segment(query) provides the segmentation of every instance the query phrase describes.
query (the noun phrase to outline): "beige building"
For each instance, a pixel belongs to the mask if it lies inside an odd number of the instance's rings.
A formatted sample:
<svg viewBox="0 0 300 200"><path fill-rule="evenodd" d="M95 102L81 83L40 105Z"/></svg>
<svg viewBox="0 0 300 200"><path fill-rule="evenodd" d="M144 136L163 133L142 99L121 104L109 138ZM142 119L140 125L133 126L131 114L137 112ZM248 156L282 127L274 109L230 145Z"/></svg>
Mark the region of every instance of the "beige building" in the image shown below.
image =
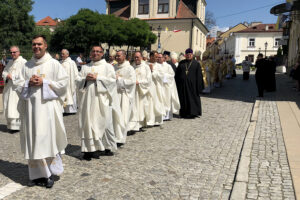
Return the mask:
<svg viewBox="0 0 300 200"><path fill-rule="evenodd" d="M282 26L283 30L283 37L282 44L284 51L283 50L284 56L284 58L287 58L284 63L289 69L295 65L298 57L300 56L300 1L296 0L286 0L286 3L282 3L271 8L270 13L278 16L277 26L280 27Z"/></svg>
<svg viewBox="0 0 300 200"><path fill-rule="evenodd" d="M267 56L276 55L282 39L282 30L275 29L275 24L258 24L258 25L247 28L236 32L232 32L226 41L221 46L221 52L227 52L227 54L232 55L236 58L236 63L241 63L245 59L245 55L249 57L254 64L257 56L260 52Z"/></svg>
<svg viewBox="0 0 300 200"><path fill-rule="evenodd" d="M212 58L214 59L217 55L222 54L228 54L228 51L227 51L229 48L228 47L226 51L225 53L226 42L231 33L246 29L248 26L244 24L241 23L237 25L222 33L223 32L218 32L217 35L216 41L208 46L207 49L210 53ZM223 50L222 48L223 45Z"/></svg>
<svg viewBox="0 0 300 200"><path fill-rule="evenodd" d="M295 65L297 60L298 56L300 56L300 48L299 50L300 44L300 12L299 10L297 11L292 11L291 17L291 21L287 23L289 27L289 32L288 49L288 66L290 67Z"/></svg>
<svg viewBox="0 0 300 200"><path fill-rule="evenodd" d="M186 48L191 48L196 52L203 53L206 49L206 35L208 31L204 24L205 20L205 13L206 1L204 0L145 0L106 0L107 4L106 14L113 14L122 18L123 19L138 18L146 20L154 34L156 34L159 38L155 44L151 45L151 50L158 50L162 51L166 50L170 51L174 51L178 53L184 52Z"/></svg>

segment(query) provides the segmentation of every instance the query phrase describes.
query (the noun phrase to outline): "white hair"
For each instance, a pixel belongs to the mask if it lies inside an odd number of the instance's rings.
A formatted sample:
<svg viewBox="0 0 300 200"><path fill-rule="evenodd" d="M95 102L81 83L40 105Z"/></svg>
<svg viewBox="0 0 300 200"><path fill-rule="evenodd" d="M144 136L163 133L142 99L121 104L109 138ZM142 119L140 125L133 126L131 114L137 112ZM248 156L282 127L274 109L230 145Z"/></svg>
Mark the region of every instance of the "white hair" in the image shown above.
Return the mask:
<svg viewBox="0 0 300 200"><path fill-rule="evenodd" d="M64 50L67 54L68 55L69 55L69 51L66 49L62 49L63 52Z"/></svg>
<svg viewBox="0 0 300 200"><path fill-rule="evenodd" d="M176 59L177 61L178 57L178 54L175 52L171 52L171 56L170 54L171 59Z"/></svg>

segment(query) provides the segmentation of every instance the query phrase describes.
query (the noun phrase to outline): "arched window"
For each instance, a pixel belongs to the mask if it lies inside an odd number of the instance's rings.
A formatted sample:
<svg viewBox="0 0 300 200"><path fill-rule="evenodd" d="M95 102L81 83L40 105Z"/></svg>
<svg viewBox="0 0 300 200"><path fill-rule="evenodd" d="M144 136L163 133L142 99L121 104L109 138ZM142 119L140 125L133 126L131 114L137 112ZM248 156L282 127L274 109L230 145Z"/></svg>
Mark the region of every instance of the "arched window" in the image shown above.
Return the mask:
<svg viewBox="0 0 300 200"><path fill-rule="evenodd" d="M149 14L149 0L139 0L138 14Z"/></svg>

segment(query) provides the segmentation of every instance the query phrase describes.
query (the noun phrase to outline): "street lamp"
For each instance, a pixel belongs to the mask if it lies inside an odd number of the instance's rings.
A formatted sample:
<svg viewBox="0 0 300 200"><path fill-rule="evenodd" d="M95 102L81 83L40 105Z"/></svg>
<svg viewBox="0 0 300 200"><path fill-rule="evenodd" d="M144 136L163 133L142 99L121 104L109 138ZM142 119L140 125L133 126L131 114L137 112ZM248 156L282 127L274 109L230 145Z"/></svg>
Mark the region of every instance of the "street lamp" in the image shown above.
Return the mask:
<svg viewBox="0 0 300 200"><path fill-rule="evenodd" d="M265 42L265 56L266 58L266 53L268 44L269 43Z"/></svg>
<svg viewBox="0 0 300 200"><path fill-rule="evenodd" d="M259 46L259 55L261 52L261 48Z"/></svg>
<svg viewBox="0 0 300 200"><path fill-rule="evenodd" d="M160 25L159 25L157 29L158 33L158 50L160 50L161 49L160 36L162 29Z"/></svg>

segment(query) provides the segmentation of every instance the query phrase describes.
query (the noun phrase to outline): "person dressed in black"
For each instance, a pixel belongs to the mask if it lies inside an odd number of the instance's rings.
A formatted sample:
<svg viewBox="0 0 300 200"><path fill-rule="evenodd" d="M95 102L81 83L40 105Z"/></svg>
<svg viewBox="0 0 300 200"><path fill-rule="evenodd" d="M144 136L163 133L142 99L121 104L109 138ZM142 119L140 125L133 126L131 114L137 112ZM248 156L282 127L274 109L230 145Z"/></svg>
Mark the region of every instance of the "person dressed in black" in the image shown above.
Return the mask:
<svg viewBox="0 0 300 200"><path fill-rule="evenodd" d="M165 59L166 62L171 65L171 66L174 71L175 72L176 72L176 68L177 69L175 64L172 62L171 63L170 52L168 51L164 51L163 55Z"/></svg>
<svg viewBox="0 0 300 200"><path fill-rule="evenodd" d="M201 102L200 98L200 94L203 89L203 78L200 63L193 59L193 50L189 48L186 51L186 59L180 62L176 71L175 76L176 84L181 107L180 110L180 116L183 118L193 118L202 115Z"/></svg>
<svg viewBox="0 0 300 200"><path fill-rule="evenodd" d="M261 54L258 54L256 64L255 63L256 70L255 77L258 90L258 97L263 97L263 93L265 88L265 81L266 61L263 57L263 54L259 53Z"/></svg>
<svg viewBox="0 0 300 200"><path fill-rule="evenodd" d="M272 55L266 62L267 62L266 69L266 84L265 88L267 92L272 92L276 91L276 81L275 77L276 69L276 64L275 59Z"/></svg>

